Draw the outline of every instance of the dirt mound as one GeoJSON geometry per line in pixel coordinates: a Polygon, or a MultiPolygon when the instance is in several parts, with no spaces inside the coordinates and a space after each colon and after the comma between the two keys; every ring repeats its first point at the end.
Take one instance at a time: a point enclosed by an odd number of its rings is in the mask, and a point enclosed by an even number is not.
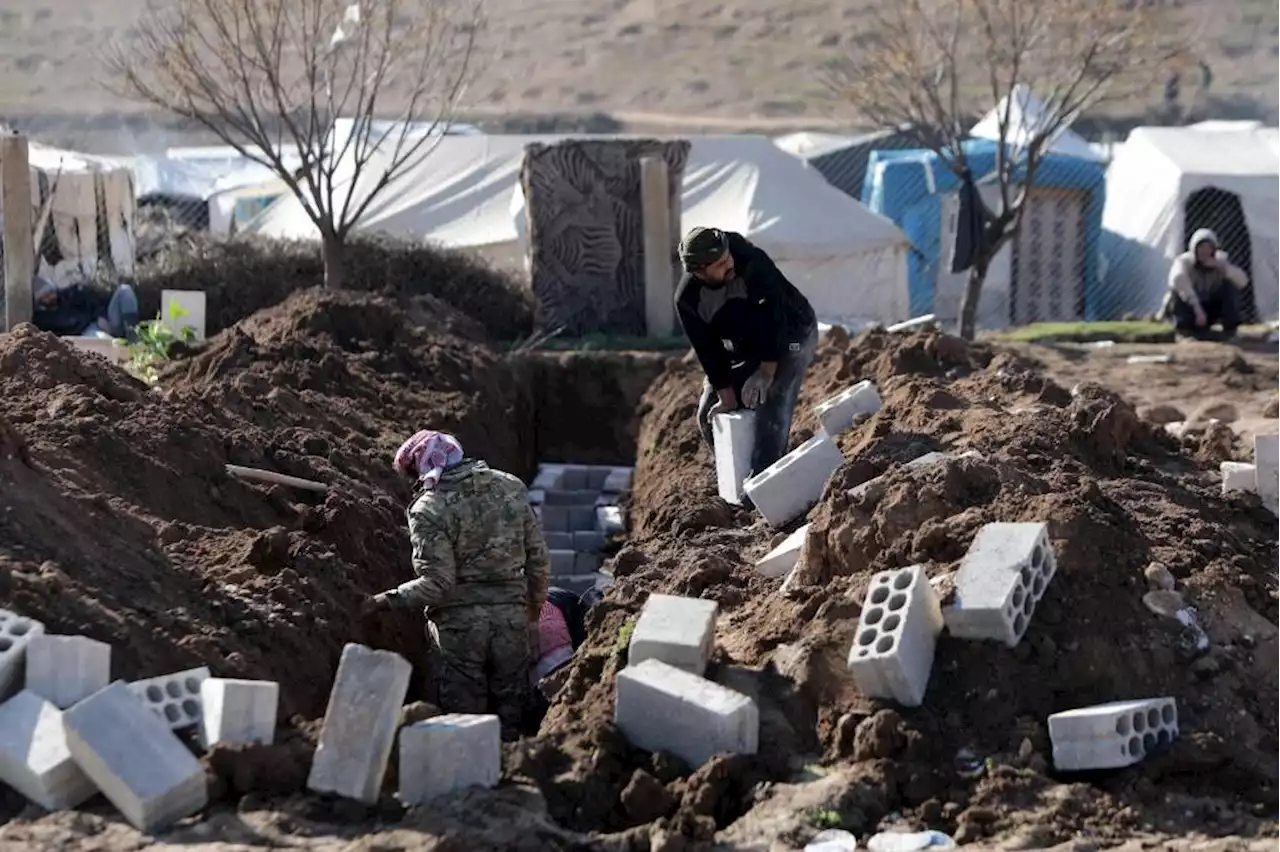
{"type": "Polygon", "coordinates": [[[854,342],[838,331],[826,338],[804,387],[793,442],[813,428],[811,405],[864,377],[876,381],[884,408],[840,438],[847,459],[813,512],[804,561],[787,596],[751,566],[782,535],[715,500],[711,458],[691,423],[700,374],[691,362],[674,363],[645,397],[632,515],[640,535],[615,559],[616,588],[592,616],[589,640],[543,725],[543,737],[515,757],[509,772],[539,783],[555,818],[572,828],[654,840],[743,837],[803,844],[803,834],[836,821],[860,836],[890,819],[952,832],[961,840],[1018,835],[1044,846],[1086,833],[1101,843],[1147,828],[1181,835],[1194,828],[1216,834],[1275,834],[1277,724],[1276,523],[1254,497],[1223,499],[1209,463],[1197,459],[1114,394],[1092,384],[1066,389],[1042,377],[1032,360],[931,332],[903,335],[868,333],[854,342]],[[1047,521],[1060,568],[1018,648],[942,638],[925,707],[898,710],[860,696],[844,666],[869,580],[874,571],[920,563],[943,588],[980,526],[993,521],[1047,521]],[[625,663],[628,625],[651,590],[715,598],[722,608],[713,678],[756,697],[762,714],[759,755],[716,760],[694,772],[630,748],[610,724],[615,674],[625,663]],[[1171,749],[1128,771],[1073,778],[1052,773],[1045,717],[1055,711],[1112,700],[1162,695],[1177,697],[1183,737],[1171,749]],[[1181,625],[1152,614],[1143,605],[1145,567],[1155,559],[1169,567],[1212,642],[1205,652],[1181,625]],[[768,784],[827,775],[825,793],[800,820],[774,820],[768,784]],[[906,470],[900,464],[927,452],[973,450],[982,455],[906,470]],[[855,498],[846,490],[883,474],[878,486],[855,498]]]}

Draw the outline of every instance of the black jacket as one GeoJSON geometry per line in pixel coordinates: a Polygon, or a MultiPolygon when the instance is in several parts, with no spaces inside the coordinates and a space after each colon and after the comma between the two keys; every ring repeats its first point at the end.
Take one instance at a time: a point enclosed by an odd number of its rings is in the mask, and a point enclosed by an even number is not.
{"type": "Polygon", "coordinates": [[[738,233],[725,232],[734,262],[735,278],[721,285],[711,285],[686,271],[675,290],[677,312],[684,330],[713,388],[722,389],[732,385],[731,368],[733,364],[750,361],[777,361],[789,351],[789,344],[802,343],[816,323],[814,311],[805,297],[787,280],[768,255],[738,233]]]}

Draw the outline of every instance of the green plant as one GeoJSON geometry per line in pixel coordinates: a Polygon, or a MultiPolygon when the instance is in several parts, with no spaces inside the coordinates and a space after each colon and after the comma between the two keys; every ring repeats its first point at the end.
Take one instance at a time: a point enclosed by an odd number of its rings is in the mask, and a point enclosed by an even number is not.
{"type": "Polygon", "coordinates": [[[841,828],[843,823],[842,818],[838,812],[832,809],[815,807],[808,810],[806,815],[811,824],[820,829],[834,829],[841,828]]]}
{"type": "MultiPolygon", "coordinates": [[[[133,341],[118,340],[129,350],[129,359],[124,366],[126,370],[147,384],[154,385],[157,381],[160,365],[169,360],[170,348],[175,341],[190,342],[194,339],[194,328],[184,324],[176,335],[157,313],[156,319],[140,322],[136,328],[133,341]]],[[[169,310],[169,321],[174,325],[189,312],[176,303],[171,303],[169,310]]]]}
{"type": "Polygon", "coordinates": [[[614,648],[616,653],[621,653],[628,648],[635,629],[636,623],[634,619],[628,619],[619,629],[614,648]]]}

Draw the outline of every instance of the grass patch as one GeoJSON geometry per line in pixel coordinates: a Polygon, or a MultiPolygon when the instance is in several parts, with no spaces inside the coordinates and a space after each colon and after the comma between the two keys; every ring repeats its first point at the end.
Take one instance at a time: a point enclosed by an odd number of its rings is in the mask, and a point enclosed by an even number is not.
{"type": "Polygon", "coordinates": [[[1106,340],[1111,340],[1120,343],[1157,343],[1172,342],[1174,338],[1173,330],[1168,324],[1146,321],[1106,321],[1102,322],[1079,322],[1037,323],[993,334],[992,339],[1003,342],[1033,343],[1050,342],[1068,342],[1085,343],[1106,340]]]}
{"type": "Polygon", "coordinates": [[[805,814],[810,824],[817,828],[826,830],[843,828],[843,819],[838,812],[829,808],[811,808],[805,814]]]}

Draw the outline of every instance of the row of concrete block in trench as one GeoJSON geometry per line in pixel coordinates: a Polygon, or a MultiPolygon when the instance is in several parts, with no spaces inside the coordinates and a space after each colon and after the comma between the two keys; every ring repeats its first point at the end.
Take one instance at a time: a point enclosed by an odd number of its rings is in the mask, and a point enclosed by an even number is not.
{"type": "Polygon", "coordinates": [[[612,581],[601,572],[602,552],[614,538],[626,532],[619,501],[631,487],[633,472],[632,467],[547,463],[541,465],[529,489],[529,499],[541,523],[549,553],[551,584],[581,594],[591,587],[603,589],[612,581]]]}
{"type": "MultiPolygon", "coordinates": [[[[86,637],[49,635],[39,621],[0,609],[0,767],[0,780],[43,808],[57,810],[75,808],[100,792],[140,831],[155,832],[203,809],[208,803],[206,774],[183,735],[191,732],[196,746],[271,744],[274,739],[280,690],[275,682],[213,678],[207,666],[132,682],[110,679],[111,646],[86,637]]],[[[307,784],[311,789],[372,803],[377,800],[395,740],[400,744],[399,797],[409,805],[473,785],[494,786],[500,773],[500,729],[496,715],[444,715],[400,728],[400,715],[411,673],[411,664],[396,654],[349,643],[343,651],[307,784]]]]}

